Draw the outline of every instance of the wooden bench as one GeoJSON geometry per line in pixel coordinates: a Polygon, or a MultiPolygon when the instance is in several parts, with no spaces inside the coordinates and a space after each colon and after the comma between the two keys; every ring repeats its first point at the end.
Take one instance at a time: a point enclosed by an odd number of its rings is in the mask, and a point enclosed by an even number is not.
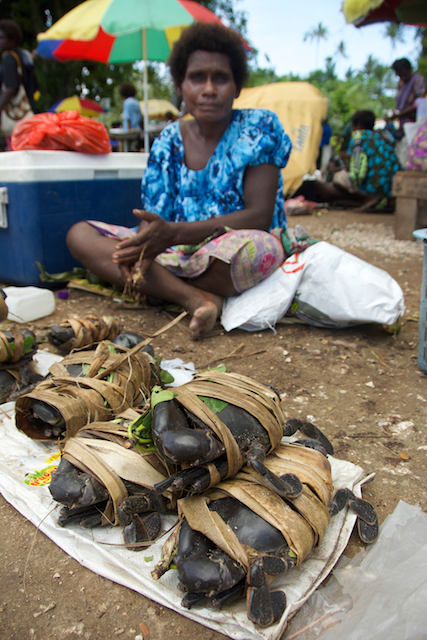
{"type": "Polygon", "coordinates": [[[394,177],[393,182],[392,195],[396,197],[395,224],[395,238],[405,240],[414,240],[413,233],[414,230],[427,227],[427,173],[415,171],[399,171],[394,177]]]}

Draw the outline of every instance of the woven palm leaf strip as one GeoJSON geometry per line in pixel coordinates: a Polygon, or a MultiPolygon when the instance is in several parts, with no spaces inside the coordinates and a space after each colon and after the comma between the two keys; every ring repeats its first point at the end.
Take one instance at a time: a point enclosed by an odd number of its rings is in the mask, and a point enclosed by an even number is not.
{"type": "MultiPolygon", "coordinates": [[[[265,554],[241,543],[234,532],[222,519],[217,512],[209,511],[208,506],[210,501],[230,496],[234,497],[281,532],[290,548],[297,555],[297,566],[301,563],[316,545],[320,544],[330,520],[328,508],[332,490],[332,481],[329,463],[319,452],[292,445],[286,452],[287,460],[271,454],[266,460],[268,468],[272,456],[276,458],[274,462],[275,469],[280,475],[288,472],[287,462],[296,454],[295,463],[300,464],[303,458],[299,449],[308,453],[306,464],[305,476],[301,473],[299,477],[303,482],[303,492],[298,498],[285,501],[266,486],[262,477],[246,466],[234,478],[224,481],[214,488],[199,496],[193,496],[178,501],[178,510],[181,520],[185,518],[192,529],[202,533],[243,566],[248,569],[256,558],[265,554]],[[325,503],[302,478],[309,479],[310,470],[314,473],[316,483],[321,482],[325,485],[321,495],[328,497],[325,503]]],[[[162,552],[163,560],[161,568],[157,567],[153,573],[155,579],[161,576],[165,567],[170,564],[178,542],[180,524],[164,545],[162,552]]]]}
{"type": "Polygon", "coordinates": [[[36,400],[41,401],[55,408],[61,413],[66,425],[66,438],[73,436],[83,426],[91,422],[108,420],[128,408],[140,403],[149,396],[152,372],[151,365],[154,361],[147,353],[140,352],[146,341],[140,343],[129,350],[112,345],[118,353],[111,353],[108,348],[112,343],[103,340],[94,351],[80,351],[66,356],[62,362],[54,364],[50,369],[52,376],[38,384],[32,392],[18,399],[16,405],[16,421],[18,428],[32,438],[43,439],[42,432],[36,429],[28,418],[32,404],[36,400]],[[77,377],[70,376],[66,367],[73,364],[90,365],[86,375],[77,377]],[[110,383],[105,378],[113,372],[113,378],[110,383]]]}
{"type": "MultiPolygon", "coordinates": [[[[169,473],[162,460],[154,453],[143,453],[127,448],[128,442],[127,424],[120,424],[111,422],[94,422],[80,429],[77,435],[67,440],[63,449],[63,457],[82,471],[95,478],[105,486],[109,493],[110,499],[103,513],[103,524],[110,523],[118,525],[117,509],[120,504],[128,495],[123,479],[150,490],[154,488],[154,484],[165,480],[169,473]]],[[[140,414],[129,408],[118,417],[130,421],[138,418],[140,414]]],[[[177,503],[175,497],[171,491],[167,490],[164,495],[173,504],[177,503]]]]}
{"type": "Polygon", "coordinates": [[[21,332],[20,332],[13,329],[9,331],[14,335],[14,348],[13,350],[4,333],[0,330],[0,364],[5,362],[13,364],[19,361],[23,353],[24,349],[24,339],[21,332]]]}
{"type": "Polygon", "coordinates": [[[111,317],[105,316],[100,317],[93,315],[89,315],[81,318],[70,318],[58,324],[58,326],[65,329],[71,327],[76,335],[57,347],[62,351],[67,352],[73,349],[78,349],[101,341],[107,339],[113,341],[120,331],[120,326],[118,321],[111,317]]]}
{"type": "MultiPolygon", "coordinates": [[[[211,371],[204,374],[196,375],[190,383],[173,389],[177,395],[176,400],[188,410],[194,414],[213,430],[225,447],[228,464],[228,471],[227,478],[234,476],[243,465],[243,459],[239,448],[233,436],[228,428],[220,419],[198,396],[204,396],[218,399],[244,409],[256,418],[266,430],[270,439],[270,450],[277,446],[281,439],[283,434],[284,417],[281,408],[279,399],[276,394],[266,387],[244,376],[233,374],[211,371]]],[[[218,482],[217,474],[211,464],[206,466],[211,473],[211,486],[218,482]]]]}
{"type": "Polygon", "coordinates": [[[8,309],[5,300],[4,300],[2,295],[0,293],[0,322],[1,322],[6,319],[8,314],[8,309]]]}

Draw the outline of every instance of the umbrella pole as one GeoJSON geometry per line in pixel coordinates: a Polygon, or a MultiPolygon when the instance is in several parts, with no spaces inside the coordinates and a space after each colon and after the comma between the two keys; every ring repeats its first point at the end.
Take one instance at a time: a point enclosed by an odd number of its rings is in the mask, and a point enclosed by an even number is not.
{"type": "Polygon", "coordinates": [[[148,79],[147,56],[147,47],[146,32],[146,28],[143,28],[142,32],[143,42],[144,71],[144,150],[147,154],[149,151],[149,144],[148,121],[148,79]]]}

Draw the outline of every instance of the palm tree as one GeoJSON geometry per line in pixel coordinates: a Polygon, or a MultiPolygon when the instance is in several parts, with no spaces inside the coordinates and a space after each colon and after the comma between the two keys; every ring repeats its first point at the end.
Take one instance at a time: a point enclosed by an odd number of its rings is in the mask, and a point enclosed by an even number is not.
{"type": "Polygon", "coordinates": [[[391,43],[392,53],[392,57],[394,57],[394,53],[396,46],[397,42],[401,42],[401,43],[405,42],[404,33],[404,25],[397,23],[392,22],[387,25],[383,33],[384,36],[390,39],[391,43]]]}
{"type": "Polygon", "coordinates": [[[348,59],[345,42],[344,41],[340,41],[337,47],[335,52],[335,56],[342,59],[343,60],[348,59]]]}
{"type": "Polygon", "coordinates": [[[305,33],[303,39],[304,42],[308,40],[310,41],[315,40],[316,42],[316,68],[318,68],[319,46],[321,39],[326,40],[329,34],[328,28],[323,25],[320,21],[316,28],[314,27],[305,33]]]}
{"type": "Polygon", "coordinates": [[[364,73],[368,76],[371,76],[374,72],[375,68],[378,63],[378,61],[371,55],[369,55],[365,64],[363,68],[364,73]]]}

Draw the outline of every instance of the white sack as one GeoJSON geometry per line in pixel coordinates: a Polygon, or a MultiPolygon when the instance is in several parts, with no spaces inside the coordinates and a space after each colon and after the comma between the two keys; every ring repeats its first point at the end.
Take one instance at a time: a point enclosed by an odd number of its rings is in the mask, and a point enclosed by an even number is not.
{"type": "Polygon", "coordinates": [[[273,327],[292,305],[292,310],[297,317],[315,326],[340,328],[363,323],[374,322],[391,325],[403,314],[405,309],[403,292],[398,284],[387,272],[372,265],[335,246],[325,242],[318,242],[299,254],[290,257],[267,279],[255,287],[236,297],[225,299],[221,322],[227,332],[238,327],[250,331],[255,331],[273,327]]]}

